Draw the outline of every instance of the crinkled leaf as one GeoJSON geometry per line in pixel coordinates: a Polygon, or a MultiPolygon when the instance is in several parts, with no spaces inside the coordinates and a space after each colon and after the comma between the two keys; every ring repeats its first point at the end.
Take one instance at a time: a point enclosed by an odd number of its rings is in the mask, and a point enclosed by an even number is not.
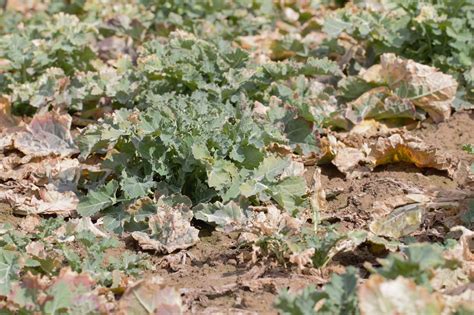
{"type": "Polygon", "coordinates": [[[193,208],[195,218],[210,223],[216,224],[219,230],[229,231],[240,226],[244,226],[247,219],[239,205],[232,201],[224,205],[223,203],[217,202],[213,204],[201,204],[193,208]]]}
{"type": "Polygon", "coordinates": [[[165,286],[161,278],[156,277],[153,278],[142,280],[129,287],[125,292],[119,301],[117,310],[118,314],[135,314],[139,315],[152,314],[182,314],[184,310],[182,304],[180,295],[174,288],[165,286]]]}
{"type": "Polygon", "coordinates": [[[357,286],[357,277],[355,268],[349,268],[343,275],[333,275],[329,283],[320,292],[312,286],[307,287],[299,294],[294,295],[284,291],[280,293],[274,306],[283,314],[299,314],[303,315],[316,313],[319,314],[358,314],[356,290],[357,286]]]}
{"type": "Polygon", "coordinates": [[[78,213],[83,216],[92,216],[102,210],[112,205],[116,202],[116,193],[119,186],[117,181],[112,180],[104,186],[100,188],[96,191],[89,191],[89,193],[81,199],[79,204],[77,208],[78,213]]]}
{"type": "Polygon", "coordinates": [[[129,199],[134,199],[142,197],[147,195],[152,191],[150,190],[156,186],[156,183],[151,180],[145,181],[139,180],[136,176],[130,176],[123,172],[123,179],[121,179],[120,184],[121,188],[124,193],[125,197],[129,199]]]}
{"type": "Polygon", "coordinates": [[[372,275],[365,283],[361,285],[358,291],[359,304],[360,310],[362,315],[377,314],[421,314],[425,315],[442,314],[444,307],[442,297],[436,293],[430,293],[426,288],[418,286],[411,280],[404,278],[400,276],[394,280],[386,280],[378,275],[372,275]]]}
{"type": "Polygon", "coordinates": [[[422,222],[422,218],[425,212],[424,206],[418,203],[406,205],[395,209],[386,217],[376,218],[370,225],[370,229],[374,234],[397,238],[410,234],[418,229],[422,222]]]}
{"type": "Polygon", "coordinates": [[[51,154],[66,157],[78,152],[78,150],[73,141],[70,130],[72,119],[68,114],[62,115],[52,112],[46,112],[48,113],[35,115],[33,119],[27,127],[26,131],[21,132],[15,137],[14,144],[16,148],[25,154],[37,157],[47,156],[51,154]]]}

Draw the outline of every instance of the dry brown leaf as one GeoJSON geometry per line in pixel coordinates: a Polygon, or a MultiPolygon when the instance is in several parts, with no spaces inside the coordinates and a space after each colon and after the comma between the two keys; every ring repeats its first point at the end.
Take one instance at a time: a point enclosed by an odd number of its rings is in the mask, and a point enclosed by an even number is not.
{"type": "Polygon", "coordinates": [[[387,82],[392,90],[399,90],[399,97],[403,90],[414,105],[426,111],[435,122],[443,121],[449,118],[451,113],[451,105],[455,97],[458,84],[456,80],[450,75],[445,74],[432,67],[420,64],[413,61],[400,58],[393,54],[389,53],[381,55],[381,68],[380,72],[385,82],[387,82]]]}
{"type": "Polygon", "coordinates": [[[390,131],[389,127],[385,124],[380,122],[373,119],[366,119],[356,125],[351,129],[349,133],[353,135],[359,135],[365,138],[369,138],[377,136],[389,135],[390,131]]]}
{"type": "Polygon", "coordinates": [[[268,236],[272,235],[278,231],[281,227],[281,225],[284,221],[284,215],[277,207],[273,205],[269,205],[264,211],[252,211],[250,214],[247,222],[248,226],[247,227],[243,226],[242,228],[247,229],[253,233],[257,235],[264,235],[268,236]]]}
{"type": "Polygon", "coordinates": [[[36,184],[40,183],[44,184],[49,183],[59,186],[63,189],[66,187],[70,188],[75,186],[79,178],[81,168],[78,159],[68,159],[52,158],[37,160],[30,162],[23,163],[23,159],[18,159],[11,155],[2,159],[0,163],[0,180],[6,181],[11,180],[18,181],[27,179],[31,182],[36,184]]]}
{"type": "Polygon", "coordinates": [[[425,212],[425,205],[420,203],[415,203],[406,205],[396,208],[386,216],[376,218],[369,224],[370,231],[377,235],[398,238],[407,235],[417,230],[421,224],[423,216],[425,212]]]}
{"type": "Polygon", "coordinates": [[[321,177],[321,169],[317,166],[313,174],[310,185],[311,193],[310,200],[310,205],[311,213],[306,216],[312,219],[315,230],[319,226],[321,219],[321,212],[325,211],[327,207],[326,194],[323,188],[321,177]]]}
{"type": "Polygon", "coordinates": [[[0,183],[0,202],[6,203],[13,209],[13,213],[21,215],[30,214],[49,214],[68,215],[75,211],[78,203],[78,198],[75,193],[76,187],[80,174],[80,162],[76,159],[49,158],[30,161],[29,157],[19,158],[11,155],[2,159],[0,163],[0,179],[5,184],[0,183]]]}
{"type": "Polygon", "coordinates": [[[369,170],[363,167],[363,163],[366,159],[366,154],[361,150],[357,148],[347,147],[339,148],[332,162],[338,169],[341,172],[345,174],[351,174],[351,176],[355,176],[364,170],[369,170]]]}
{"type": "Polygon", "coordinates": [[[199,241],[198,235],[199,231],[190,224],[193,214],[188,205],[182,204],[172,207],[165,204],[157,205],[157,214],[150,217],[149,222],[150,234],[142,232],[134,232],[130,235],[138,242],[139,246],[145,250],[154,250],[161,253],[171,253],[179,249],[184,249],[192,246],[199,241]]]}
{"type": "Polygon", "coordinates": [[[39,216],[35,215],[30,215],[22,219],[22,221],[20,223],[20,227],[21,231],[23,231],[27,233],[32,233],[36,232],[36,228],[41,224],[41,219],[39,216]]]}
{"type": "Polygon", "coordinates": [[[6,59],[0,58],[0,74],[1,74],[7,71],[11,68],[11,64],[12,64],[10,60],[6,59]]]}
{"type": "Polygon", "coordinates": [[[71,116],[67,114],[62,115],[55,112],[47,112],[47,113],[35,115],[25,131],[18,132],[14,139],[14,146],[24,154],[35,157],[43,157],[51,155],[55,155],[63,157],[69,156],[79,152],[73,141],[70,131],[72,120],[71,116]]]}
{"type": "Polygon", "coordinates": [[[18,119],[11,115],[11,106],[10,99],[9,97],[4,95],[0,95],[0,132],[5,129],[14,127],[18,125],[19,121],[18,119]]]}
{"type": "Polygon", "coordinates": [[[15,183],[15,186],[0,184],[0,202],[8,204],[12,209],[14,213],[19,215],[42,214],[54,214],[64,216],[69,216],[76,210],[79,200],[75,193],[71,191],[57,191],[55,187],[51,185],[40,187],[30,183],[15,183]]]}
{"type": "Polygon", "coordinates": [[[458,226],[451,229],[453,231],[461,231],[462,233],[461,238],[460,236],[459,244],[452,249],[447,251],[446,258],[450,259],[454,259],[460,261],[462,265],[462,268],[467,276],[469,277],[470,281],[474,281],[474,232],[462,226],[458,226]]]}
{"type": "Polygon", "coordinates": [[[24,14],[28,12],[29,11],[33,11],[42,10],[46,9],[44,1],[36,0],[10,0],[6,1],[6,9],[10,10],[14,10],[20,12],[24,14]]]}
{"type": "Polygon", "coordinates": [[[163,315],[177,315],[182,314],[184,310],[183,308],[180,294],[174,288],[165,286],[162,279],[158,277],[154,277],[142,280],[127,289],[119,301],[116,314],[125,315],[129,314],[140,315],[156,314],[163,315]]]}
{"type": "Polygon", "coordinates": [[[9,148],[13,145],[13,141],[15,134],[16,129],[20,122],[18,119],[11,115],[11,107],[10,98],[2,94],[0,97],[0,152],[5,149],[9,148]]]}
{"type": "Polygon", "coordinates": [[[382,65],[380,64],[376,64],[365,70],[361,70],[359,74],[360,78],[361,78],[367,82],[371,82],[379,84],[381,84],[386,83],[383,81],[382,72],[382,65]]]}
{"type": "Polygon", "coordinates": [[[92,222],[90,217],[84,217],[80,218],[74,219],[68,221],[68,225],[71,225],[75,232],[77,233],[81,232],[86,231],[90,232],[97,237],[101,237],[105,238],[109,237],[109,235],[98,228],[99,222],[95,224],[92,222]]]}
{"type": "Polygon", "coordinates": [[[270,61],[269,57],[271,53],[271,47],[273,42],[281,38],[281,35],[276,31],[267,31],[257,35],[241,36],[237,38],[236,43],[242,48],[250,51],[253,58],[261,62],[264,61],[270,61]]]}
{"type": "Polygon", "coordinates": [[[38,241],[31,241],[25,248],[26,252],[31,255],[35,256],[42,259],[46,258],[46,253],[45,248],[43,243],[38,241]]]}
{"type": "Polygon", "coordinates": [[[289,260],[292,263],[297,265],[299,270],[301,270],[305,269],[308,265],[312,267],[312,258],[315,252],[315,248],[309,248],[301,252],[291,254],[289,260]]]}
{"type": "Polygon", "coordinates": [[[446,305],[446,309],[443,315],[458,314],[474,314],[474,284],[470,283],[459,288],[457,288],[460,292],[458,293],[449,295],[449,294],[444,295],[446,305]],[[464,312],[459,312],[460,308],[464,309],[464,312]]]}
{"type": "Polygon", "coordinates": [[[432,168],[448,172],[449,176],[455,176],[459,164],[456,158],[435,148],[424,143],[421,139],[401,133],[396,133],[389,136],[382,136],[375,139],[361,139],[358,134],[351,133],[347,133],[339,136],[345,143],[339,141],[329,134],[327,139],[323,138],[322,145],[322,150],[324,153],[319,162],[321,163],[328,160],[347,176],[352,177],[358,177],[363,173],[371,170],[380,165],[402,162],[412,163],[420,168],[432,168]]]}
{"type": "Polygon", "coordinates": [[[394,280],[387,280],[379,275],[372,275],[366,282],[359,287],[358,294],[360,311],[362,315],[382,314],[387,315],[429,315],[442,314],[445,306],[442,296],[436,293],[430,293],[426,288],[416,285],[413,280],[404,278],[400,276],[394,280]]]}

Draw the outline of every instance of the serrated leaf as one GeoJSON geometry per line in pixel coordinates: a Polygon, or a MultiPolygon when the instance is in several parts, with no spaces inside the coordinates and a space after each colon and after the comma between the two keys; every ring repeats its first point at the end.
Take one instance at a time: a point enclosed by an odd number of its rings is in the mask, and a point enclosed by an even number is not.
{"type": "Polygon", "coordinates": [[[193,209],[195,218],[210,223],[216,224],[218,228],[216,229],[228,232],[245,224],[246,218],[240,206],[232,201],[224,205],[223,203],[217,202],[213,204],[201,204],[197,206],[193,209]]]}
{"type": "Polygon", "coordinates": [[[96,191],[89,191],[89,193],[81,199],[79,204],[77,208],[77,212],[82,216],[92,216],[104,209],[112,205],[116,202],[116,193],[119,186],[118,182],[116,180],[112,180],[104,186],[100,188],[96,191]]]}
{"type": "Polygon", "coordinates": [[[222,160],[217,160],[213,165],[211,169],[208,173],[208,183],[210,187],[215,187],[218,191],[230,185],[232,181],[237,175],[238,171],[235,165],[231,162],[222,160]]]}
{"type": "Polygon", "coordinates": [[[150,193],[152,188],[156,187],[156,183],[152,180],[144,181],[139,180],[136,176],[130,176],[123,172],[122,175],[123,179],[120,181],[120,185],[123,192],[126,198],[130,199],[134,199],[146,196],[150,193]]]}
{"type": "Polygon", "coordinates": [[[356,315],[360,313],[357,307],[357,298],[356,294],[357,280],[356,270],[353,268],[349,268],[343,275],[333,275],[329,283],[320,291],[316,290],[313,286],[306,287],[299,295],[294,295],[284,291],[280,293],[275,304],[276,308],[283,314],[293,314],[308,315],[317,313],[326,315],[335,314],[352,314],[356,315]]]}
{"type": "Polygon", "coordinates": [[[263,177],[267,180],[271,182],[275,181],[275,178],[283,172],[286,167],[290,164],[289,160],[276,157],[277,156],[271,156],[264,158],[263,162],[258,167],[254,174],[258,178],[263,178],[263,177]]]}
{"type": "Polygon", "coordinates": [[[15,252],[2,249],[0,249],[0,296],[5,296],[9,293],[14,280],[18,279],[18,273],[20,269],[19,264],[19,257],[15,252]]]}
{"type": "Polygon", "coordinates": [[[347,29],[352,29],[352,24],[345,21],[338,17],[334,16],[335,17],[330,17],[325,19],[322,31],[324,32],[332,37],[337,37],[339,34],[347,29]]]}
{"type": "Polygon", "coordinates": [[[275,199],[280,206],[290,211],[294,209],[297,205],[300,198],[305,195],[307,190],[306,181],[303,177],[297,177],[291,176],[284,179],[276,185],[272,186],[271,191],[272,198],[275,199]]]}

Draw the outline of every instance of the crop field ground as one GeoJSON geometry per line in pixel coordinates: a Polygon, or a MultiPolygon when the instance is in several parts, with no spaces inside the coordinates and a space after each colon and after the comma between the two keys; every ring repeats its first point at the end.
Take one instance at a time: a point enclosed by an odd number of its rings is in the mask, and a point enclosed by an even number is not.
{"type": "Polygon", "coordinates": [[[474,0],[371,0],[367,1],[289,0],[0,0],[0,314],[222,314],[474,315],[474,0]]]}

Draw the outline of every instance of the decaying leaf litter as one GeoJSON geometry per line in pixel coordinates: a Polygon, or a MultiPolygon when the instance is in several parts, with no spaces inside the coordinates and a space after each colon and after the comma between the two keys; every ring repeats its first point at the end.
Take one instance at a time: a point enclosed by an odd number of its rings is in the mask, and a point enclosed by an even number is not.
{"type": "Polygon", "coordinates": [[[338,2],[324,1],[199,1],[119,1],[89,0],[84,2],[54,1],[6,1],[0,16],[0,306],[7,313],[108,313],[131,314],[165,313],[404,314],[460,314],[472,312],[474,192],[473,37],[474,4],[468,1],[427,2],[403,1],[338,2]]]}

